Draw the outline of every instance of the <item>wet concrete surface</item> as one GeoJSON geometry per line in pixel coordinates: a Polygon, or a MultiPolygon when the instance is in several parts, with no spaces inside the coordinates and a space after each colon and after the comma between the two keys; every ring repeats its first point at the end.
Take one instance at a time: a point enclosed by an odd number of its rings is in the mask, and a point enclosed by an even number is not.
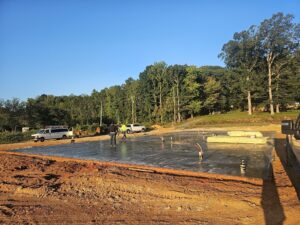
{"type": "Polygon", "coordinates": [[[132,135],[125,141],[121,141],[121,135],[118,139],[116,147],[110,147],[110,140],[68,144],[52,146],[21,149],[13,150],[16,152],[20,152],[28,154],[35,154],[92,160],[106,161],[133,164],[147,165],[168,168],[213,173],[262,178],[266,177],[271,160],[273,146],[271,133],[263,134],[270,137],[270,141],[267,145],[244,144],[230,144],[206,143],[207,136],[216,135],[223,135],[227,133],[223,132],[185,132],[177,133],[162,134],[161,136],[147,135],[136,137],[132,135]],[[203,159],[200,158],[197,150],[196,143],[200,144],[204,152],[203,159]],[[241,169],[242,160],[246,166],[241,169]]]}

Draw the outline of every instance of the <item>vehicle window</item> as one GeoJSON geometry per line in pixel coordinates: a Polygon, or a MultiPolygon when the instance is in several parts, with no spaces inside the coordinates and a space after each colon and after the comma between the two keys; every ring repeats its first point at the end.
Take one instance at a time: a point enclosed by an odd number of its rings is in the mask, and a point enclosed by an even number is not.
{"type": "Polygon", "coordinates": [[[132,126],[141,126],[139,124],[135,124],[132,126]]]}
{"type": "Polygon", "coordinates": [[[45,133],[49,133],[49,130],[45,130],[45,133]]]}
{"type": "Polygon", "coordinates": [[[41,134],[45,133],[45,130],[40,130],[36,133],[41,134]]]}
{"type": "Polygon", "coordinates": [[[130,125],[126,125],[128,127],[132,127],[130,125]]]}
{"type": "Polygon", "coordinates": [[[62,132],[66,132],[69,130],[67,129],[54,129],[50,132],[55,133],[62,132]]]}

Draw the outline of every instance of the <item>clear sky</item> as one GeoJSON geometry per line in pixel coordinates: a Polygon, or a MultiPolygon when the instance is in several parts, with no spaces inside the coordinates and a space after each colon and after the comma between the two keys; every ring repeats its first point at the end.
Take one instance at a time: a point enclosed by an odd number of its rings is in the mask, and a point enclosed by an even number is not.
{"type": "Polygon", "coordinates": [[[90,94],[93,89],[100,90],[106,87],[122,83],[129,77],[138,78],[139,73],[143,71],[146,66],[158,61],[165,61],[168,65],[175,64],[185,64],[201,66],[206,65],[223,65],[218,56],[223,45],[232,38],[234,33],[247,29],[251,25],[257,25],[263,20],[270,17],[276,12],[290,13],[295,16],[294,22],[300,22],[300,0],[294,0],[125,0],[39,0],[0,0],[0,99],[7,99],[18,98],[22,100],[44,94],[63,95],[78,94],[90,94]]]}

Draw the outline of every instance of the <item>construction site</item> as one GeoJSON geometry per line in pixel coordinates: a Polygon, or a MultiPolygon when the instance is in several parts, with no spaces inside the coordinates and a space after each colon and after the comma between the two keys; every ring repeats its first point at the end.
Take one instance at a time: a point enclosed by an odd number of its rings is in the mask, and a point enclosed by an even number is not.
{"type": "Polygon", "coordinates": [[[280,126],[244,127],[245,132],[239,127],[189,130],[159,129],[145,133],[140,133],[129,136],[126,141],[118,139],[116,148],[110,148],[108,136],[103,136],[80,138],[71,143],[70,139],[39,142],[29,142],[1,145],[0,192],[0,220],[2,224],[175,224],[299,224],[300,206],[299,202],[300,192],[299,159],[300,143],[290,135],[288,144],[286,135],[280,133],[280,126]],[[236,133],[240,143],[224,143],[213,140],[221,138],[236,139],[236,133]],[[243,143],[251,138],[253,143],[243,143]]]}
{"type": "Polygon", "coordinates": [[[219,1],[157,1],[58,1],[48,0],[42,1],[0,0],[0,225],[61,225],[65,224],[150,225],[197,224],[218,225],[300,225],[300,1],[239,1],[235,0],[219,1]]]}

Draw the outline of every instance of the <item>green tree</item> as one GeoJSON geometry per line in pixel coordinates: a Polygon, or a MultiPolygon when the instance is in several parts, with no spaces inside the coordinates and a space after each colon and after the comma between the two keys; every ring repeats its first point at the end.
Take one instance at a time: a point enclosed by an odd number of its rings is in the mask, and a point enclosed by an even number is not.
{"type": "Polygon", "coordinates": [[[228,68],[239,68],[245,76],[245,88],[247,93],[248,109],[248,114],[252,116],[252,94],[254,87],[251,81],[256,79],[255,75],[255,71],[259,64],[259,60],[261,59],[262,53],[259,40],[257,33],[257,26],[251,26],[248,30],[237,33],[234,34],[233,40],[231,40],[222,47],[222,52],[219,56],[224,60],[228,68]]]}
{"type": "Polygon", "coordinates": [[[156,108],[155,113],[159,114],[160,118],[160,123],[162,123],[164,122],[163,118],[164,116],[163,95],[165,90],[164,90],[166,83],[166,70],[167,66],[165,62],[157,62],[151,67],[149,77],[152,83],[154,90],[154,98],[156,108]]]}
{"type": "Polygon", "coordinates": [[[292,22],[294,17],[290,14],[285,15],[282,13],[275,14],[269,19],[264,20],[260,25],[259,32],[260,39],[265,59],[267,63],[268,73],[268,88],[269,98],[270,112],[272,116],[274,113],[273,86],[274,68],[275,62],[281,59],[295,51],[298,46],[300,35],[300,30],[299,25],[292,22]]]}
{"type": "Polygon", "coordinates": [[[185,109],[188,111],[193,119],[194,115],[200,112],[202,108],[203,104],[203,99],[202,101],[203,95],[203,87],[202,80],[203,80],[200,74],[200,72],[198,68],[194,66],[189,66],[187,69],[187,74],[185,78],[184,79],[184,83],[186,91],[186,96],[185,96],[188,101],[186,105],[185,104],[185,109]]]}
{"type": "Polygon", "coordinates": [[[181,110],[182,102],[181,104],[182,98],[183,93],[184,95],[184,80],[186,76],[187,72],[187,66],[185,65],[172,65],[174,66],[170,66],[167,68],[168,80],[169,85],[170,83],[169,92],[169,105],[171,106],[172,110],[169,111],[174,113],[173,114],[173,122],[181,122],[182,118],[181,114],[182,108],[181,110]]]}
{"type": "Polygon", "coordinates": [[[214,111],[216,105],[219,99],[221,86],[220,84],[215,78],[211,77],[207,77],[207,79],[204,85],[204,92],[206,97],[204,102],[203,105],[206,109],[207,108],[210,114],[214,111]]]}
{"type": "Polygon", "coordinates": [[[8,123],[10,115],[10,112],[6,109],[5,105],[5,101],[4,100],[0,100],[0,131],[4,131],[9,128],[9,124],[8,123]]]}
{"type": "Polygon", "coordinates": [[[139,87],[139,82],[135,80],[132,78],[128,78],[123,86],[125,94],[125,98],[124,113],[126,116],[124,122],[128,122],[135,123],[137,122],[137,110],[138,98],[137,91],[139,87]]]}

